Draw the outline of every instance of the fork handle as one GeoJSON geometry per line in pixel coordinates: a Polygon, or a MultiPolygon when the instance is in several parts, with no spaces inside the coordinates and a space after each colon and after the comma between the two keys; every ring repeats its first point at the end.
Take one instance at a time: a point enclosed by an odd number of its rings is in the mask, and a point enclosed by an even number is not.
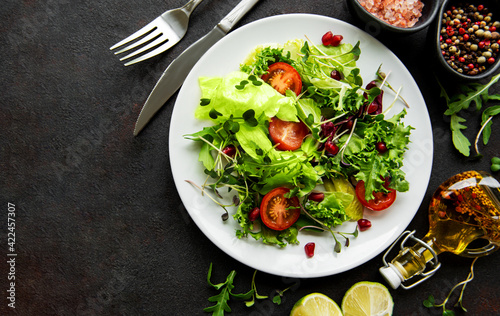
{"type": "Polygon", "coordinates": [[[218,25],[220,29],[226,33],[228,33],[241,18],[260,0],[242,0],[231,12],[224,17],[218,25]]]}
{"type": "Polygon", "coordinates": [[[191,14],[195,9],[203,0],[190,0],[189,2],[184,5],[181,9],[186,12],[189,17],[191,14]]]}

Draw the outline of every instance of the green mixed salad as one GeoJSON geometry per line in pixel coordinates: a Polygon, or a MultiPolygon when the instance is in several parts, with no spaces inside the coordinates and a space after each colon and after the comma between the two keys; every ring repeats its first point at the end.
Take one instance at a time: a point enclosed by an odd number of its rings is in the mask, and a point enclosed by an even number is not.
{"type": "Polygon", "coordinates": [[[386,81],[385,75],[378,69],[369,84],[365,85],[356,64],[361,53],[360,44],[315,45],[309,40],[296,39],[280,45],[257,46],[242,63],[239,70],[222,77],[199,77],[202,96],[195,113],[197,119],[210,121],[209,127],[184,137],[200,143],[199,160],[205,168],[206,182],[194,184],[224,209],[222,218],[226,220],[229,216],[228,207],[237,206],[232,216],[242,227],[235,232],[239,238],[250,236],[265,243],[281,246],[298,243],[297,234],[303,229],[331,232],[336,242],[335,251],[341,251],[337,236],[357,235],[358,229],[349,233],[334,232],[333,228],[348,220],[362,220],[362,206],[376,210],[385,208],[395,200],[395,191],[404,192],[410,188],[401,167],[412,127],[403,124],[406,109],[387,119],[384,114],[389,110],[381,108],[384,90],[391,89],[394,100],[390,107],[397,102],[405,103],[386,81]],[[234,200],[224,203],[221,194],[234,193],[234,200]]]}

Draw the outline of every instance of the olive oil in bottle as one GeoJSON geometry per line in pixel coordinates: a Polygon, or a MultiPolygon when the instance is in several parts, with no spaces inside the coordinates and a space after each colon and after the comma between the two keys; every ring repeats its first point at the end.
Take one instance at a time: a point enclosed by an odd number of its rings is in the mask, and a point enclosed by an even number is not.
{"type": "Polygon", "coordinates": [[[411,288],[427,278],[433,275],[440,265],[436,256],[443,252],[448,252],[467,257],[475,257],[487,255],[497,250],[500,246],[500,183],[490,175],[484,172],[468,171],[454,176],[440,185],[433,195],[429,208],[429,231],[421,240],[413,237],[413,232],[408,234],[401,246],[401,251],[389,264],[384,259],[385,265],[380,271],[389,284],[395,289],[401,285],[405,289],[411,288]],[[482,239],[486,245],[482,247],[473,249],[467,248],[476,239],[482,239]],[[414,276],[421,276],[420,280],[409,287],[401,284],[414,276]],[[409,239],[415,240],[415,245],[411,247],[402,246],[409,239]],[[430,269],[426,270],[429,264],[430,269]]]}

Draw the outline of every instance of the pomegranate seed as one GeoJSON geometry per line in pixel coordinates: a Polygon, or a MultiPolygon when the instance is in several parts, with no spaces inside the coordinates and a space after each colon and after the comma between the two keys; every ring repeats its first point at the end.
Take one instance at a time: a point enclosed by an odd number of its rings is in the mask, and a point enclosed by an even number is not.
{"type": "Polygon", "coordinates": [[[257,207],[255,207],[249,214],[249,220],[253,222],[254,221],[258,219],[260,215],[260,209],[257,207]]]}
{"type": "Polygon", "coordinates": [[[224,154],[230,157],[234,157],[234,156],[236,153],[236,149],[234,145],[229,145],[225,147],[222,151],[224,154]]]}
{"type": "Polygon", "coordinates": [[[357,221],[358,226],[360,231],[365,231],[371,227],[372,226],[371,222],[367,219],[361,219],[357,221]]]}
{"type": "Polygon", "coordinates": [[[374,102],[372,102],[369,106],[367,110],[368,114],[370,114],[376,112],[378,108],[378,105],[374,102]]]}
{"type": "Polygon", "coordinates": [[[325,145],[326,150],[329,154],[334,155],[336,155],[339,151],[339,147],[337,145],[330,141],[327,141],[325,145]]]}
{"type": "Polygon", "coordinates": [[[340,45],[341,41],[343,40],[343,36],[341,35],[334,35],[332,41],[331,45],[333,46],[337,46],[340,45]]]}
{"type": "Polygon", "coordinates": [[[387,151],[387,147],[385,143],[385,142],[380,141],[382,142],[377,142],[376,147],[377,151],[380,153],[385,153],[387,151]]]}
{"type": "Polygon", "coordinates": [[[314,256],[315,244],[314,242],[309,242],[304,246],[305,252],[307,257],[310,258],[314,256]]]}
{"type": "Polygon", "coordinates": [[[333,33],[330,31],[329,31],[323,35],[322,38],[322,43],[325,47],[326,46],[330,45],[330,43],[333,37],[333,33]]]}
{"type": "Polygon", "coordinates": [[[342,79],[343,77],[342,73],[340,71],[334,70],[333,70],[330,75],[331,78],[338,81],[342,79]]]}
{"type": "Polygon", "coordinates": [[[352,119],[349,119],[345,124],[344,122],[343,127],[348,130],[349,130],[353,127],[354,123],[352,119]]]}
{"type": "Polygon", "coordinates": [[[316,202],[320,202],[323,201],[324,197],[324,193],[318,192],[313,192],[309,194],[308,199],[316,202]]]}
{"type": "Polygon", "coordinates": [[[337,46],[339,45],[343,38],[343,36],[341,35],[332,35],[334,34],[330,31],[329,31],[323,35],[322,38],[322,44],[325,46],[337,46]]]}

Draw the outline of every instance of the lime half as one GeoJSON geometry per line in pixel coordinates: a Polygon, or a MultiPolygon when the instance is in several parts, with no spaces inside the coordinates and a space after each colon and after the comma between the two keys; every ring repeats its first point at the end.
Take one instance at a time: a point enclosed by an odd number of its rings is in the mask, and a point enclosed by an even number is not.
{"type": "Polygon", "coordinates": [[[289,316],[342,316],[342,312],[340,308],[337,303],[327,296],[323,294],[319,293],[312,293],[301,298],[294,306],[289,316]]]}
{"type": "Polygon", "coordinates": [[[342,301],[342,310],[345,316],[387,316],[392,315],[394,303],[391,294],[385,286],[379,283],[363,281],[355,284],[347,291],[342,301]]]}

